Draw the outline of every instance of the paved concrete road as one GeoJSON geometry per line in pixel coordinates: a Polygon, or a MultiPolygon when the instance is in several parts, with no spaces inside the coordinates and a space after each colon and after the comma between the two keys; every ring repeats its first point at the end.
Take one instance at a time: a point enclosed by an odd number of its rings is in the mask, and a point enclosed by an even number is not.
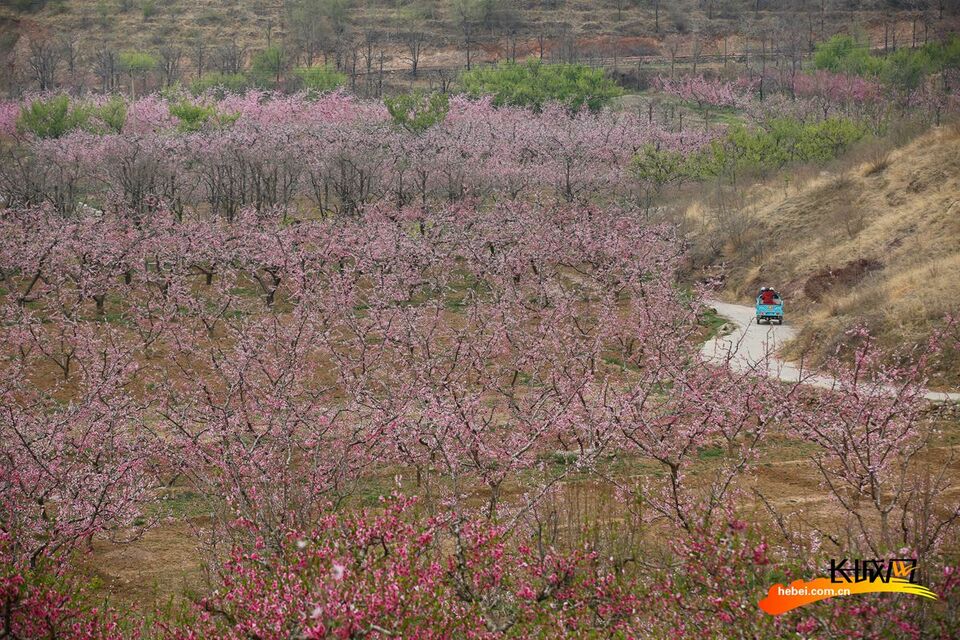
{"type": "MultiPolygon", "coordinates": [[[[729,320],[734,329],[731,333],[713,338],[703,345],[701,353],[708,360],[718,362],[729,362],[730,366],[739,371],[751,370],[789,382],[801,382],[824,388],[833,388],[837,382],[832,378],[815,374],[810,370],[779,359],[776,355],[784,343],[795,337],[796,333],[790,324],[778,325],[756,324],[753,307],[710,300],[706,304],[716,309],[719,315],[729,320]]],[[[927,399],[940,402],[947,401],[960,402],[960,393],[931,392],[924,394],[927,399]]]]}

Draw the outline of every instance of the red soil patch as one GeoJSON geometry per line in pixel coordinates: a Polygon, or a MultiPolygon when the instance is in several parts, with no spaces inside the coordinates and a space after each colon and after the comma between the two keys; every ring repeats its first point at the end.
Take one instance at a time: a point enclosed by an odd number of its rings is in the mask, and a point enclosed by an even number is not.
{"type": "Polygon", "coordinates": [[[881,263],[875,260],[861,258],[851,262],[837,269],[828,269],[815,274],[806,280],[803,287],[804,294],[810,299],[819,303],[831,290],[838,286],[851,287],[860,282],[866,275],[883,267],[881,263]]]}

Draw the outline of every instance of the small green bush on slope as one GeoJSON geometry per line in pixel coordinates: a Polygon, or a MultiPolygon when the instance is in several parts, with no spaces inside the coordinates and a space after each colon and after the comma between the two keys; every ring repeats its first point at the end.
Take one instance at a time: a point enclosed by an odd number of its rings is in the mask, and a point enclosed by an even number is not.
{"type": "Polygon", "coordinates": [[[462,81],[465,92],[475,98],[491,94],[495,106],[506,105],[528,107],[538,110],[550,102],[559,102],[574,110],[585,107],[596,112],[614,97],[621,95],[621,89],[599,69],[593,69],[584,65],[566,64],[543,64],[535,61],[521,64],[509,62],[492,67],[477,68],[464,74],[462,81]]]}

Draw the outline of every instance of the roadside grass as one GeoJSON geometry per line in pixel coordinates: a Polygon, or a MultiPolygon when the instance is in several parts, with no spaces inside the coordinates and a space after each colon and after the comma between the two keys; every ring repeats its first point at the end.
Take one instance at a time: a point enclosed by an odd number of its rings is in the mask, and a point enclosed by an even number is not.
{"type": "Polygon", "coordinates": [[[187,487],[181,486],[176,486],[165,489],[156,502],[151,503],[148,515],[153,516],[165,516],[180,520],[186,520],[204,517],[209,514],[213,505],[212,499],[187,487]]]}
{"type": "Polygon", "coordinates": [[[704,341],[720,336],[725,335],[732,330],[727,320],[718,313],[715,309],[710,308],[699,315],[698,321],[706,330],[704,341]]]}

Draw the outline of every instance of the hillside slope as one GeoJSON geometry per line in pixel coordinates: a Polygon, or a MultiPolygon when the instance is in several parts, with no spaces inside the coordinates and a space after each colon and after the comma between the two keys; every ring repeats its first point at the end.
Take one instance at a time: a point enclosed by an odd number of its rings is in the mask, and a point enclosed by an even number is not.
{"type": "MultiPolygon", "coordinates": [[[[195,76],[199,62],[206,72],[235,64],[217,62],[223,48],[247,64],[254,53],[274,43],[284,46],[287,62],[307,60],[304,39],[313,40],[319,58],[348,68],[365,68],[368,54],[374,67],[382,62],[386,71],[408,73],[410,52],[404,34],[419,33],[424,36],[417,53],[421,71],[459,69],[465,65],[465,33],[470,33],[473,63],[539,55],[548,60],[604,62],[631,56],[690,56],[696,49],[698,59],[741,54],[748,48],[767,48],[769,34],[803,31],[811,43],[838,31],[862,30],[876,46],[913,43],[956,31],[959,12],[951,5],[925,14],[925,26],[918,31],[917,12],[876,0],[858,3],[856,7],[804,4],[783,0],[777,2],[676,0],[669,3],[579,0],[497,0],[466,3],[490,9],[464,27],[453,0],[420,0],[402,3],[388,0],[301,0],[281,2],[250,0],[18,0],[0,3],[0,90],[14,79],[26,87],[33,81],[29,62],[31,42],[70,45],[70,72],[59,71],[59,85],[97,87],[91,68],[99,51],[145,51],[155,55],[163,48],[172,53],[185,80],[195,76]],[[303,15],[293,10],[299,7],[315,7],[303,15]],[[338,8],[332,14],[321,7],[338,8]]],[[[60,66],[67,67],[66,53],[60,66]]]]}
{"type": "MultiPolygon", "coordinates": [[[[889,346],[918,343],[951,312],[960,308],[960,125],[936,128],[905,146],[837,174],[819,176],[789,195],[767,186],[739,211],[740,218],[726,223],[738,227],[737,242],[727,241],[715,262],[723,262],[727,298],[748,302],[760,286],[771,285],[783,291],[790,319],[803,327],[793,353],[809,345],[819,357],[832,351],[844,338],[844,332],[861,319],[889,346]]],[[[954,361],[943,363],[943,384],[955,384],[960,376],[960,366],[954,361]]],[[[687,215],[697,215],[699,209],[693,206],[687,215]]],[[[720,230],[730,237],[730,228],[720,230]]]]}

